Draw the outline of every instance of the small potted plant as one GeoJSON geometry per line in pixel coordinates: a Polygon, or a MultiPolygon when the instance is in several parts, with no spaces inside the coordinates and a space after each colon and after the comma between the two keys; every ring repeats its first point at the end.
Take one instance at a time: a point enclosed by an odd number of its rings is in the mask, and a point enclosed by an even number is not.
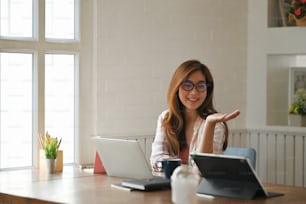
{"type": "Polygon", "coordinates": [[[56,171],[56,162],[58,150],[61,142],[61,138],[58,142],[58,140],[56,137],[52,137],[47,131],[44,137],[40,137],[40,141],[44,150],[46,161],[46,167],[48,172],[51,173],[55,173],[56,171]]]}
{"type": "Polygon", "coordinates": [[[295,101],[291,104],[289,108],[289,112],[291,116],[291,120],[294,117],[298,117],[301,122],[300,123],[301,126],[306,126],[306,90],[303,88],[299,88],[295,93],[295,101]]]}

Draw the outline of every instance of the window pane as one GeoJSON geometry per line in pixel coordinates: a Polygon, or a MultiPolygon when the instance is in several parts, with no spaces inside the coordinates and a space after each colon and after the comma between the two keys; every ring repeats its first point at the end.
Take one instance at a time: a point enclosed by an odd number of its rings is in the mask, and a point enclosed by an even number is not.
{"type": "Polygon", "coordinates": [[[74,39],[74,0],[46,0],[46,34],[46,38],[65,39],[74,39]]]}
{"type": "Polygon", "coordinates": [[[0,53],[0,74],[1,78],[0,89],[0,108],[1,112],[0,119],[0,164],[0,168],[7,168],[32,166],[32,54],[4,53],[0,53]]]}
{"type": "Polygon", "coordinates": [[[1,18],[0,25],[1,31],[0,35],[2,36],[11,37],[32,37],[32,30],[33,30],[32,26],[33,10],[32,1],[30,0],[0,0],[1,4],[0,3],[1,13],[1,18]]]}
{"type": "Polygon", "coordinates": [[[74,55],[47,54],[45,58],[46,67],[45,74],[45,128],[51,136],[62,138],[62,142],[60,148],[64,150],[64,163],[74,163],[74,66],[74,55]]]}

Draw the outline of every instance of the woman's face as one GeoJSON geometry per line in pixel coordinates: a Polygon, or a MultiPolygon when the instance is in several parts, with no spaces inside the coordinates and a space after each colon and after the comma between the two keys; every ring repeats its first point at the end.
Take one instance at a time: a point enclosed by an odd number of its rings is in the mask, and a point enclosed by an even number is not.
{"type": "Polygon", "coordinates": [[[205,76],[203,75],[201,71],[195,71],[188,76],[179,87],[179,98],[184,106],[185,106],[186,111],[194,111],[198,109],[205,100],[207,95],[207,89],[205,76]]]}

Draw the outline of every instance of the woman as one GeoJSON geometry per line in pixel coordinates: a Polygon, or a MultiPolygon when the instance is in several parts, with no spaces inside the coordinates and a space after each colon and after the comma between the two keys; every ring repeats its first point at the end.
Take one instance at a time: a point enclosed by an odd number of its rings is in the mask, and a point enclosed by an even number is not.
{"type": "Polygon", "coordinates": [[[155,171],[160,171],[160,161],[167,158],[181,158],[183,163],[187,163],[189,159],[189,152],[215,153],[223,153],[227,145],[228,132],[227,121],[236,117],[240,114],[239,109],[229,114],[218,113],[213,106],[213,98],[214,82],[211,74],[208,68],[203,64],[196,60],[188,60],[180,65],[176,70],[173,76],[169,86],[167,98],[169,109],[161,113],[159,117],[154,141],[152,145],[151,164],[155,171]]]}

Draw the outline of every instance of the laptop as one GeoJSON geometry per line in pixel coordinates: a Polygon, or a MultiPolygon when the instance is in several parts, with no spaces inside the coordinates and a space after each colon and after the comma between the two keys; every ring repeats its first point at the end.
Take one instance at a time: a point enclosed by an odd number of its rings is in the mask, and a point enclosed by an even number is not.
{"type": "Polygon", "coordinates": [[[204,195],[221,196],[225,197],[245,199],[267,198],[284,195],[281,193],[271,192],[267,192],[252,166],[248,158],[239,156],[224,155],[220,154],[214,154],[196,153],[191,155],[197,166],[203,178],[198,188],[197,193],[199,195],[204,195]]]}
{"type": "Polygon", "coordinates": [[[101,159],[105,169],[108,176],[118,177],[122,178],[129,179],[122,182],[122,186],[134,188],[135,189],[148,191],[151,190],[156,190],[166,188],[170,188],[170,181],[163,176],[159,176],[153,175],[151,166],[148,161],[138,141],[136,140],[119,139],[115,138],[109,138],[97,136],[92,138],[96,146],[97,151],[101,159]]]}

